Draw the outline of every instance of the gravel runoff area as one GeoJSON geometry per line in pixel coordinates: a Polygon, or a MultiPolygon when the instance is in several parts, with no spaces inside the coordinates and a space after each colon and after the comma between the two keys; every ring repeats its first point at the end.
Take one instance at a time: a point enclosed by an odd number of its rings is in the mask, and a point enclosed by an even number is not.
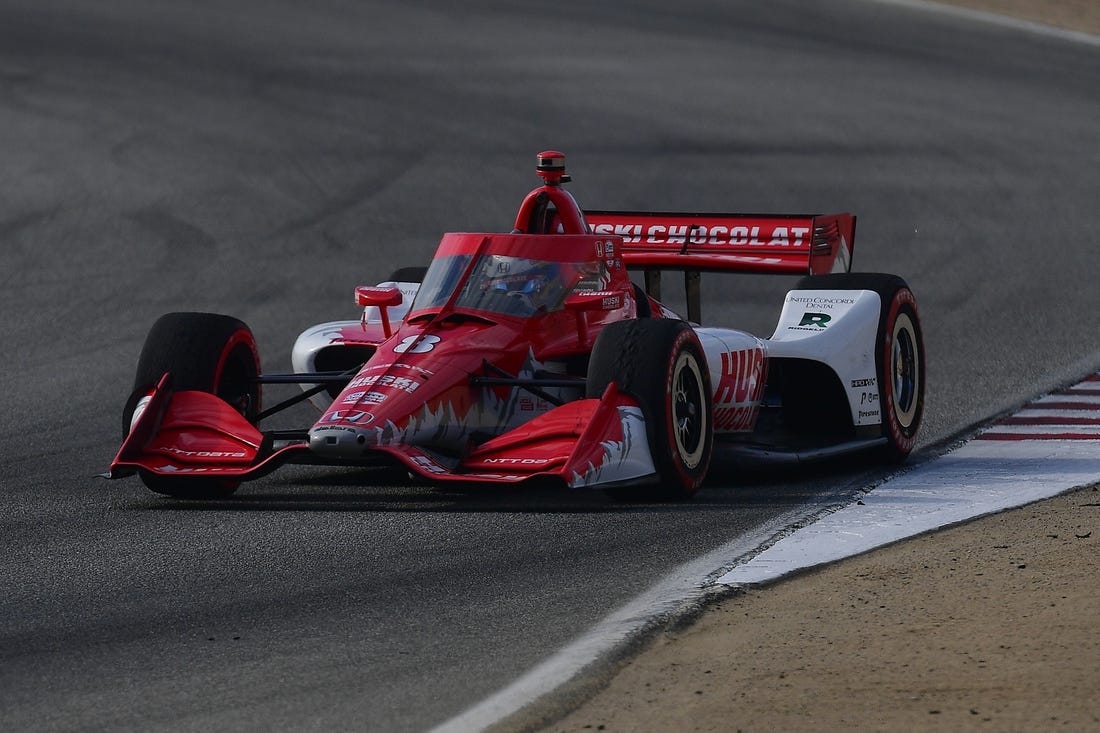
{"type": "MultiPolygon", "coordinates": [[[[564,733],[601,731],[948,730],[1100,730],[1100,583],[1096,583],[1096,559],[1100,554],[1100,490],[1094,485],[1042,502],[922,536],[768,586],[740,592],[706,609],[692,624],[662,632],[615,669],[578,687],[573,700],[599,688],[599,692],[543,730],[564,733]]],[[[1100,0],[954,0],[954,5],[999,13],[1077,31],[1100,34],[1100,0]]],[[[512,721],[505,725],[526,727],[534,721],[512,721]]],[[[542,709],[537,712],[552,717],[565,712],[542,709]]]]}

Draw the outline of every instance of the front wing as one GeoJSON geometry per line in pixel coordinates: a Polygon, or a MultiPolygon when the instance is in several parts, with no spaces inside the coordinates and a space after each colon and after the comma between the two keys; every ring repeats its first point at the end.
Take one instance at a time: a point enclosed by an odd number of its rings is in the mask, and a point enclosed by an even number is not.
{"type": "Polygon", "coordinates": [[[477,446],[461,457],[449,456],[426,446],[399,443],[371,448],[359,462],[323,458],[311,452],[305,440],[260,431],[218,397],[201,391],[172,391],[167,373],[144,405],[105,477],[119,478],[143,471],[156,476],[197,477],[241,482],[257,478],[286,463],[333,465],[372,465],[389,458],[405,466],[412,473],[433,482],[514,483],[538,477],[559,479],[571,487],[593,487],[646,481],[656,476],[641,408],[612,384],[600,399],[584,399],[565,404],[521,426],[477,446]]]}

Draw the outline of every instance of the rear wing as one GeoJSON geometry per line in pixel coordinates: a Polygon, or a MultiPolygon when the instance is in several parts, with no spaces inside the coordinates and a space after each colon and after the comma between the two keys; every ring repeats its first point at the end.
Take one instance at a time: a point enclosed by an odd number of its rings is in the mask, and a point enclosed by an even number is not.
{"type": "Polygon", "coordinates": [[[852,214],[812,215],[699,214],[592,211],[584,213],[593,234],[622,236],[621,257],[626,267],[645,270],[645,292],[657,300],[661,300],[661,271],[682,270],[684,274],[688,321],[701,323],[700,271],[805,275],[846,272],[851,268],[856,221],[852,214]]]}
{"type": "Polygon", "coordinates": [[[856,219],[852,214],[812,215],[700,214],[586,211],[585,216],[593,234],[622,236],[622,258],[627,267],[654,270],[716,271],[805,275],[849,271],[851,266],[856,219]]]}

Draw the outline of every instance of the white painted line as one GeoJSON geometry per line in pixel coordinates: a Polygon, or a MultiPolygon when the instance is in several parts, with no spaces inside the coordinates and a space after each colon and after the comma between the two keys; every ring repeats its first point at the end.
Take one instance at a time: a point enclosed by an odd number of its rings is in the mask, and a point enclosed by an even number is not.
{"type": "MultiPolygon", "coordinates": [[[[860,502],[845,507],[784,538],[754,558],[722,575],[716,582],[727,585],[747,585],[773,581],[793,572],[832,562],[932,530],[1057,495],[1072,488],[1100,480],[1100,424],[1011,424],[1036,410],[1026,408],[983,431],[975,440],[936,460],[894,478],[867,493],[860,502]]],[[[1090,420],[1100,419],[1100,403],[1091,409],[1073,410],[1073,416],[1090,420]]],[[[1092,378],[1081,384],[1096,385],[1092,378]]]]}
{"type": "Polygon", "coordinates": [[[1100,425],[1089,424],[1073,425],[1061,423],[1036,425],[1032,424],[1010,424],[998,425],[978,437],[983,440],[990,433],[1002,434],[1011,433],[1026,436],[1039,436],[1048,435],[1055,431],[1070,431],[1087,436],[1094,436],[1100,440],[1100,425]]]}
{"type": "Polygon", "coordinates": [[[877,3],[897,6],[973,20],[998,26],[1056,38],[1063,40],[1095,46],[1100,46],[1100,36],[1088,33],[1060,28],[1041,23],[1023,20],[999,14],[937,3],[926,0],[870,0],[877,3]]]}
{"type": "Polygon", "coordinates": [[[1074,394],[1067,391],[1042,397],[1034,401],[1031,405],[1037,407],[1051,405],[1075,405],[1078,407],[1070,409],[1091,409],[1094,407],[1100,407],[1100,396],[1088,394],[1074,394]]]}
{"type": "Polygon", "coordinates": [[[1061,409],[1043,409],[1032,407],[1028,407],[1019,411],[1014,417],[1022,419],[1051,418],[1055,419],[1068,420],[1081,419],[1083,415],[1087,415],[1091,411],[1085,410],[1061,409]]]}
{"type": "Polygon", "coordinates": [[[1011,424],[1020,425],[1060,425],[1064,426],[1079,425],[1091,425],[1100,424],[1100,417],[1093,417],[1083,413],[1066,410],[1023,410],[1014,416],[1011,424]]]}

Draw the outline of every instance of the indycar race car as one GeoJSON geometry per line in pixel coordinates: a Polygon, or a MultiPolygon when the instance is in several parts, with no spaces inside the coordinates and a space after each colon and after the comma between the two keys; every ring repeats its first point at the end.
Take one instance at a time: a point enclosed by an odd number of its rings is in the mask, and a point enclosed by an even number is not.
{"type": "Polygon", "coordinates": [[[293,374],[263,374],[253,334],[244,323],[224,315],[173,312],[158,319],[147,338],[123,415],[124,440],[105,477],[137,475],[154,492],[180,498],[217,498],[287,462],[356,467],[394,461],[427,482],[501,483],[550,478],[568,487],[601,487],[616,496],[688,497],[704,482],[715,446],[746,457],[795,462],[859,451],[897,461],[912,451],[923,412],[925,358],[916,302],[905,282],[895,275],[850,272],[856,220],[851,214],[816,215],[683,214],[583,211],[566,189],[565,155],[551,150],[536,156],[541,185],[525,197],[510,233],[447,233],[427,268],[405,267],[378,285],[355,288],[359,318],[316,325],[300,335],[293,348],[293,374]],[[786,296],[773,335],[764,339],[739,330],[700,325],[700,271],[805,275],[786,296]],[[312,426],[297,430],[261,430],[262,420],[308,398],[321,412],[312,426]],[[661,271],[684,272],[687,318],[681,317],[660,302],[661,271]],[[302,384],[301,392],[265,410],[261,406],[261,387],[288,383],[302,384]],[[645,288],[631,282],[627,269],[641,270],[645,288]]]}

